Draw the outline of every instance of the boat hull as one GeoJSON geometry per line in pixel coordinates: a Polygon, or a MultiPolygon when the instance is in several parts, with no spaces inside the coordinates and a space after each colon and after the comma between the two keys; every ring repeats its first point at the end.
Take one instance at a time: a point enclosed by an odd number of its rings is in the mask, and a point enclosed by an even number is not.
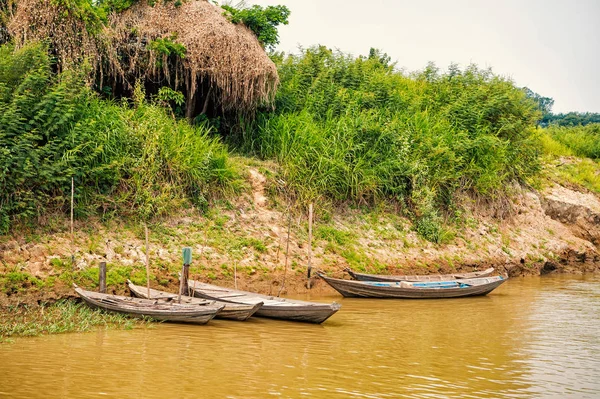
{"type": "Polygon", "coordinates": [[[414,282],[444,281],[462,279],[470,279],[491,276],[494,272],[494,268],[489,268],[483,271],[464,273],[460,273],[437,275],[388,275],[368,274],[355,272],[349,269],[345,269],[354,280],[363,281],[397,282],[405,281],[414,282]]]}
{"type": "Polygon", "coordinates": [[[320,324],[337,312],[342,306],[334,302],[330,304],[313,302],[301,301],[258,294],[249,292],[230,289],[203,283],[195,282],[191,280],[188,283],[188,287],[194,292],[194,296],[208,299],[234,303],[251,304],[263,301],[263,305],[256,311],[255,316],[283,320],[304,322],[320,324]]]}
{"type": "Polygon", "coordinates": [[[201,324],[205,324],[213,318],[219,312],[223,309],[223,305],[217,306],[206,306],[160,303],[154,300],[135,298],[93,292],[76,288],[75,291],[88,306],[114,312],[128,315],[135,318],[150,318],[154,320],[184,323],[201,324]]]}
{"type": "MultiPolygon", "coordinates": [[[[481,278],[480,281],[473,281],[478,279],[463,280],[466,282],[478,283],[471,285],[460,281],[440,282],[439,287],[402,286],[403,282],[366,282],[350,280],[345,280],[332,278],[319,274],[327,283],[345,297],[380,298],[416,299],[456,298],[487,295],[507,280],[501,277],[481,278]]],[[[411,283],[414,284],[426,284],[424,283],[411,283]]]]}
{"type": "Polygon", "coordinates": [[[313,307],[296,307],[289,309],[282,309],[276,306],[266,306],[264,305],[257,311],[256,316],[275,319],[312,323],[318,324],[322,323],[338,311],[341,306],[338,304],[334,304],[331,306],[327,305],[316,309],[313,307]]]}
{"type": "MultiPolygon", "coordinates": [[[[200,305],[215,304],[220,304],[224,306],[222,310],[214,318],[240,321],[245,321],[255,314],[262,307],[262,301],[256,304],[250,305],[204,299],[187,296],[181,296],[181,303],[188,304],[196,304],[200,305]]],[[[179,295],[158,290],[150,289],[151,298],[169,302],[177,301],[179,295]]],[[[128,280],[128,286],[132,294],[139,298],[148,298],[147,288],[135,285],[128,280]]]]}

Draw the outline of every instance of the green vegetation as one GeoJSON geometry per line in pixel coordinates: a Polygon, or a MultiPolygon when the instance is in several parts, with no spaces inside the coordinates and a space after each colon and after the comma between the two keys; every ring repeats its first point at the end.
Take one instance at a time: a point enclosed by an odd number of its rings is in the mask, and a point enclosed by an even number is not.
{"type": "Polygon", "coordinates": [[[555,180],[561,183],[581,185],[592,191],[600,193],[600,124],[592,124],[584,127],[580,126],[574,127],[562,127],[552,126],[543,130],[541,140],[545,155],[546,174],[551,180],[555,180]]]}
{"type": "Polygon", "coordinates": [[[176,121],[161,107],[146,102],[141,87],[135,90],[133,108],[126,101],[120,104],[102,100],[85,86],[81,74],[69,71],[58,74],[52,73],[52,64],[45,48],[37,43],[15,50],[9,45],[0,46],[0,204],[0,231],[6,232],[11,224],[19,220],[30,220],[52,210],[67,210],[71,179],[75,179],[76,215],[118,212],[122,215],[145,217],[165,215],[187,204],[206,208],[209,197],[237,189],[238,174],[230,164],[227,150],[216,138],[212,138],[208,127],[193,127],[184,121],[176,121]]]}
{"type": "Polygon", "coordinates": [[[591,124],[600,124],[600,113],[582,112],[578,112],[560,113],[556,114],[552,113],[552,108],[554,104],[554,98],[546,97],[534,92],[525,86],[523,90],[527,97],[533,100],[536,104],[538,109],[541,113],[541,117],[538,121],[538,124],[543,127],[554,126],[564,126],[568,127],[581,126],[585,126],[591,124]]]}
{"type": "Polygon", "coordinates": [[[12,306],[2,312],[0,320],[0,343],[8,341],[13,336],[34,336],[48,334],[70,332],[81,332],[90,331],[99,327],[110,328],[130,329],[143,322],[128,318],[127,316],[89,308],[85,304],[64,300],[53,304],[38,306],[12,306]]]}
{"type": "Polygon", "coordinates": [[[257,5],[250,7],[245,7],[243,2],[235,6],[227,5],[220,6],[225,10],[225,14],[231,22],[236,24],[242,23],[252,31],[264,47],[272,50],[279,42],[279,38],[277,28],[280,24],[287,25],[290,11],[286,6],[282,5],[262,7],[257,5]]]}
{"type": "MultiPolygon", "coordinates": [[[[235,73],[248,69],[212,70],[214,77],[185,75],[204,68],[203,60],[214,58],[214,48],[193,53],[187,26],[177,32],[155,32],[146,25],[130,26],[131,18],[110,28],[132,39],[146,40],[142,49],[124,42],[103,42],[99,29],[107,26],[107,13],[129,9],[137,0],[60,0],[49,9],[57,14],[48,20],[80,31],[81,43],[57,39],[46,44],[6,44],[0,47],[0,230],[6,233],[15,223],[30,222],[52,212],[63,213],[68,210],[71,178],[75,183],[76,216],[97,215],[152,219],[189,207],[207,211],[210,200],[240,191],[241,180],[225,146],[214,135],[213,125],[242,153],[278,161],[282,173],[268,190],[284,195],[301,207],[309,202],[370,208],[393,204],[395,210],[410,218],[419,236],[439,244],[454,238],[451,223],[460,222],[461,213],[456,198],[466,192],[490,199],[506,195],[509,182],[530,181],[541,169],[540,156],[542,148],[554,156],[575,155],[598,159],[600,151],[598,124],[569,129],[552,126],[540,134],[534,125],[551,113],[553,101],[472,64],[463,71],[453,64],[445,73],[432,64],[412,75],[399,71],[386,54],[372,48],[368,56],[356,57],[319,46],[303,50],[297,55],[272,54],[281,82],[273,110],[253,111],[273,96],[276,78],[269,61],[261,77],[235,73]],[[89,87],[105,86],[104,93],[121,100],[107,101],[89,87]],[[177,118],[184,116],[199,122],[199,127],[177,118]],[[228,99],[243,92],[234,107],[228,99]],[[186,38],[189,50],[176,40],[186,38]]],[[[267,49],[279,43],[277,27],[288,22],[290,11],[286,6],[248,7],[242,4],[222,6],[229,21],[246,25],[267,49]]],[[[338,246],[349,246],[354,237],[332,227],[320,227],[315,236],[338,246]]],[[[595,188],[595,168],[561,168],[574,181],[595,188]]],[[[255,239],[229,241],[228,246],[236,252],[247,246],[264,253],[270,243],[255,239]]],[[[212,241],[228,221],[227,216],[215,215],[211,235],[212,241]]],[[[92,236],[85,250],[100,255],[102,250],[92,236]]],[[[30,16],[19,16],[24,29],[31,29],[30,16]]],[[[0,29],[6,25],[9,14],[2,11],[0,29]]],[[[1,0],[5,10],[13,6],[12,0],[1,0]]],[[[381,231],[381,235],[398,235],[396,231],[381,231]]]]}
{"type": "Polygon", "coordinates": [[[170,38],[158,38],[150,42],[149,46],[150,50],[156,52],[160,56],[157,62],[159,67],[163,67],[168,62],[170,57],[177,58],[184,58],[187,51],[184,45],[176,42],[177,36],[176,34],[172,34],[170,38]]]}
{"type": "Polygon", "coordinates": [[[486,196],[503,194],[507,181],[527,179],[539,170],[539,147],[533,127],[538,115],[534,103],[510,81],[473,66],[462,71],[453,65],[447,73],[441,73],[432,65],[410,77],[396,70],[386,55],[374,50],[366,57],[357,58],[321,47],[306,49],[298,56],[276,56],[281,82],[276,101],[276,112],[260,114],[249,138],[247,132],[242,143],[263,157],[276,159],[284,168],[284,176],[287,187],[300,202],[319,201],[338,203],[349,201],[359,204],[375,204],[380,200],[393,199],[407,204],[408,213],[417,223],[417,230],[422,236],[441,243],[446,235],[441,227],[443,220],[440,211],[452,203],[454,193],[463,190],[472,190],[486,196]]]}
{"type": "MultiPolygon", "coordinates": [[[[565,146],[572,154],[577,156],[600,160],[600,123],[583,126],[566,127],[556,126],[551,126],[545,129],[545,133],[555,141],[565,146]]],[[[558,154],[562,156],[567,154],[558,154]]]]}
{"type": "Polygon", "coordinates": [[[600,113],[582,112],[568,112],[570,113],[549,114],[545,115],[541,122],[543,126],[548,126],[552,125],[559,126],[585,126],[591,124],[600,124],[600,113]]]}

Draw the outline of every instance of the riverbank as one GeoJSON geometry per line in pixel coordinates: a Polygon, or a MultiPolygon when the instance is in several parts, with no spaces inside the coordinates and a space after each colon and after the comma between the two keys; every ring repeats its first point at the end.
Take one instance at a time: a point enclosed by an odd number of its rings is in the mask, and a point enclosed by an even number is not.
{"type": "MultiPolygon", "coordinates": [[[[340,277],[346,267],[374,273],[421,274],[471,271],[493,266],[500,272],[513,276],[547,273],[579,273],[600,271],[600,258],[597,246],[600,242],[600,201],[595,194],[550,183],[541,192],[514,186],[510,198],[491,202],[464,196],[461,203],[462,214],[443,244],[435,244],[424,240],[415,233],[409,220],[391,205],[380,209],[365,208],[321,209],[316,205],[312,267],[340,277]]],[[[305,294],[308,253],[308,224],[306,215],[300,212],[293,213],[290,219],[282,199],[276,195],[277,167],[269,163],[257,163],[247,168],[247,192],[237,198],[216,203],[204,216],[191,209],[179,216],[168,218],[149,225],[151,285],[166,290],[177,290],[182,247],[192,247],[194,259],[190,272],[192,278],[233,287],[235,276],[239,287],[264,293],[305,294]],[[291,219],[289,249],[287,245],[288,220],[291,219]]],[[[67,219],[62,216],[46,220],[43,227],[20,231],[17,235],[0,237],[0,305],[37,304],[73,297],[72,282],[91,289],[98,288],[98,263],[107,261],[109,293],[126,293],[125,280],[130,279],[145,286],[145,248],[143,224],[113,219],[106,222],[95,220],[77,221],[72,242],[67,219]]],[[[316,280],[311,291],[327,293],[330,288],[316,280]]]]}

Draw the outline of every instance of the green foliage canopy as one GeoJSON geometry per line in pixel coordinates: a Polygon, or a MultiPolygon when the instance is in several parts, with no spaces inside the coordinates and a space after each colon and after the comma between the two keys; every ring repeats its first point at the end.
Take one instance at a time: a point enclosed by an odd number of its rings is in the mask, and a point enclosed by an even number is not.
{"type": "Polygon", "coordinates": [[[279,42],[279,37],[277,28],[280,24],[287,25],[290,11],[286,6],[282,5],[262,7],[257,5],[247,8],[238,8],[228,5],[221,5],[231,22],[236,24],[241,23],[250,29],[256,36],[261,44],[268,49],[273,49],[279,42]]]}

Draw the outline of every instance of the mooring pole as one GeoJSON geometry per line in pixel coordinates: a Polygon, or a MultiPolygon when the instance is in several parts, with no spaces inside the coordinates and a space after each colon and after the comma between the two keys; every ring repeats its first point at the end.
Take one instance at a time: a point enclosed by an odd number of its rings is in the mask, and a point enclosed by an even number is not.
{"type": "Polygon", "coordinates": [[[313,213],[313,206],[312,202],[309,206],[309,217],[308,248],[308,258],[307,281],[307,285],[308,289],[311,289],[311,282],[312,260],[312,235],[313,213]]]}
{"type": "Polygon", "coordinates": [[[183,294],[188,295],[188,285],[189,271],[189,267],[192,261],[192,249],[186,246],[183,250],[183,266],[180,281],[180,287],[178,299],[178,302],[181,303],[181,297],[183,294]]]}
{"type": "Polygon", "coordinates": [[[99,267],[99,292],[102,293],[106,293],[106,262],[100,262],[99,267]]]}

